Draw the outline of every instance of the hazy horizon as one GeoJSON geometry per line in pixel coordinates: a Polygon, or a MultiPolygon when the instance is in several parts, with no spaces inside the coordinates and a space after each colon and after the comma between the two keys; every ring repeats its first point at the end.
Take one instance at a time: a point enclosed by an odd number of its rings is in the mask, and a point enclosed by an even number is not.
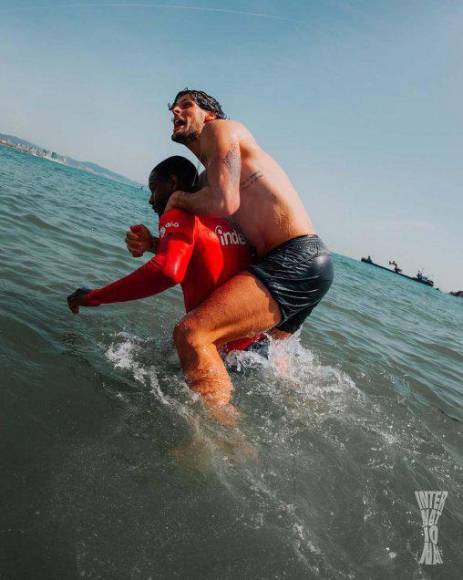
{"type": "Polygon", "coordinates": [[[26,2],[0,1],[0,25],[1,131],[82,161],[91,161],[143,184],[153,164],[172,153],[192,157],[186,149],[170,141],[171,126],[167,103],[185,86],[205,89],[221,101],[226,114],[247,124],[260,144],[281,163],[298,189],[318,231],[335,252],[356,258],[369,254],[382,265],[394,257],[409,275],[422,268],[443,291],[463,289],[463,264],[459,221],[463,210],[461,153],[463,142],[461,100],[463,77],[461,69],[463,6],[450,1],[370,2],[325,1],[308,5],[292,0],[284,3],[268,0],[217,2],[199,0],[182,4],[140,2],[72,3],[46,2],[32,6],[26,2]]]}

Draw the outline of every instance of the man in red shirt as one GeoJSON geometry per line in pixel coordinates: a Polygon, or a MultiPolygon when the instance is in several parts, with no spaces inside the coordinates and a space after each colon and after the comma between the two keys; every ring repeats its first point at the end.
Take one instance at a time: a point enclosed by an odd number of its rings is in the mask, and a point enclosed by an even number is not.
{"type": "MultiPolygon", "coordinates": [[[[77,315],[80,307],[94,307],[99,305],[145,298],[160,293],[177,284],[181,284],[186,311],[191,311],[211,295],[213,291],[239,272],[251,264],[251,249],[241,232],[227,219],[208,216],[196,216],[178,208],[174,208],[164,213],[170,195],[176,190],[191,191],[199,179],[194,165],[184,157],[176,156],[167,159],[156,166],[150,174],[149,185],[152,194],[149,202],[159,217],[159,238],[153,237],[145,225],[132,226],[126,239],[129,250],[135,256],[141,256],[146,251],[155,251],[155,257],[130,274],[101,288],[92,290],[80,288],[68,297],[69,309],[77,315]]],[[[225,352],[245,349],[264,336],[259,335],[234,341],[222,346],[225,352]]]]}

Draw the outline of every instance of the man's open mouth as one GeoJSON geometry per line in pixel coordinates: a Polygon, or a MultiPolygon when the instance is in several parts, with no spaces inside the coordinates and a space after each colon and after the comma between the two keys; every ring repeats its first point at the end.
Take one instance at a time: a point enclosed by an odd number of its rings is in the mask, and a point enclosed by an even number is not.
{"type": "Polygon", "coordinates": [[[185,121],[181,119],[177,118],[178,119],[174,119],[173,123],[174,127],[174,132],[178,130],[178,129],[186,124],[186,121],[185,121]]]}

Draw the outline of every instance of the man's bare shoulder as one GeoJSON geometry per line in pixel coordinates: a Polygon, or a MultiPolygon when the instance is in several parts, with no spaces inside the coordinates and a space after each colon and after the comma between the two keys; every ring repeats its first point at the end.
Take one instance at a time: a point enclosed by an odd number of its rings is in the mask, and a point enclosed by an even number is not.
{"type": "Polygon", "coordinates": [[[217,119],[207,123],[204,128],[201,135],[201,143],[206,147],[219,142],[240,142],[244,140],[254,140],[251,133],[241,122],[229,120],[221,120],[217,119]]]}
{"type": "Polygon", "coordinates": [[[206,137],[221,135],[230,135],[235,133],[245,128],[243,124],[237,121],[218,119],[210,121],[205,125],[202,133],[202,137],[206,137]]]}

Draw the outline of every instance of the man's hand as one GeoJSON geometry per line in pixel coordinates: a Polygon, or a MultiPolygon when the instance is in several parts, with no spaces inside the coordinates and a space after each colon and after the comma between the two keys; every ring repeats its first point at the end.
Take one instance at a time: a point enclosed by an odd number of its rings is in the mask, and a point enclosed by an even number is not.
{"type": "Polygon", "coordinates": [[[140,257],[147,251],[156,251],[156,246],[157,238],[153,237],[147,227],[141,224],[131,226],[126,235],[125,241],[129,252],[135,257],[140,257]]]}
{"type": "Polygon", "coordinates": [[[79,314],[79,308],[82,306],[86,307],[91,306],[88,302],[86,297],[90,290],[86,288],[78,288],[76,291],[67,297],[67,302],[69,308],[73,314],[79,314]]]}

